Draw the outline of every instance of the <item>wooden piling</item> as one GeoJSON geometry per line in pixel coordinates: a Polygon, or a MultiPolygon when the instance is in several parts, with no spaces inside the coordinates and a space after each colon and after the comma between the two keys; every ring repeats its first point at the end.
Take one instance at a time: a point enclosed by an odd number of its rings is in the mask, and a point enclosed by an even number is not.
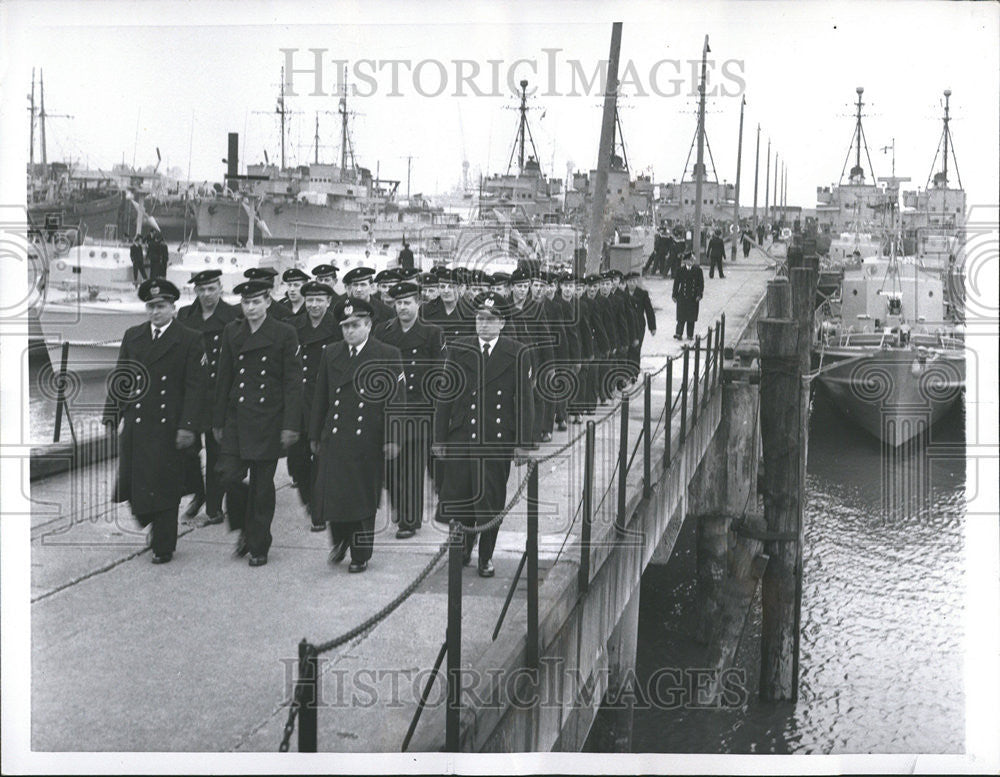
{"type": "Polygon", "coordinates": [[[695,516],[697,531],[697,610],[699,614],[698,640],[708,644],[715,624],[718,621],[722,587],[726,576],[729,519],[726,515],[714,513],[695,516]]]}

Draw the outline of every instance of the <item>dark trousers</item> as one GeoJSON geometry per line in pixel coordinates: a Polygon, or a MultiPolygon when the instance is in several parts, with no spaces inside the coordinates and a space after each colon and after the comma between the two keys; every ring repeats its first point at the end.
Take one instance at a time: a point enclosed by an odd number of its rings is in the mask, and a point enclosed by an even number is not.
{"type": "Polygon", "coordinates": [[[373,515],[360,521],[342,522],[330,522],[329,526],[332,540],[335,545],[345,540],[350,543],[350,554],[352,562],[367,562],[372,556],[374,538],[375,516],[373,515]]]}
{"type": "Polygon", "coordinates": [[[223,487],[217,468],[219,453],[219,445],[216,441],[211,431],[197,434],[196,441],[196,447],[200,446],[203,438],[206,454],[204,478],[202,476],[200,456],[195,452],[185,458],[185,484],[191,484],[192,488],[190,492],[194,494],[196,498],[205,500],[206,515],[213,516],[220,514],[222,510],[223,487]]]}
{"type": "MultiPolygon", "coordinates": [[[[505,507],[507,482],[510,474],[511,458],[483,458],[473,455],[467,459],[457,462],[445,460],[439,462],[439,468],[445,468],[447,472],[435,520],[446,523],[455,520],[466,526],[481,526],[490,522],[505,507]]],[[[495,548],[500,526],[498,525],[490,530],[464,534],[465,554],[471,555],[478,541],[479,564],[483,564],[491,559],[495,548]]]]}
{"type": "Polygon", "coordinates": [[[568,407],[570,413],[578,414],[583,413],[594,413],[596,402],[594,390],[594,378],[593,374],[595,369],[592,363],[584,362],[578,374],[577,390],[568,407]]]}
{"type": "Polygon", "coordinates": [[[132,260],[132,266],[133,282],[138,282],[140,276],[144,282],[147,278],[146,270],[143,261],[132,260]]]}
{"type": "Polygon", "coordinates": [[[399,454],[396,458],[387,460],[386,465],[386,485],[391,506],[398,518],[399,529],[416,530],[422,526],[424,503],[424,486],[430,435],[430,419],[407,418],[407,424],[414,422],[419,428],[406,430],[399,454]]]}
{"type": "Polygon", "coordinates": [[[159,556],[171,554],[175,551],[178,534],[178,508],[176,504],[172,508],[135,516],[137,520],[142,527],[151,525],[151,548],[153,553],[159,556]]]}
{"type": "MultiPolygon", "coordinates": [[[[311,450],[308,440],[303,437],[287,451],[287,466],[289,474],[295,484],[301,501],[311,516],[313,512],[311,508],[311,497],[315,481],[316,459],[311,450]]],[[[314,525],[323,525],[313,520],[314,525]]]]}
{"type": "Polygon", "coordinates": [[[676,324],[675,335],[683,335],[684,329],[686,324],[687,338],[690,339],[693,337],[696,319],[689,319],[687,320],[678,320],[676,324]]]}
{"type": "Polygon", "coordinates": [[[275,508],[275,496],[274,477],[277,465],[277,460],[248,461],[232,455],[222,454],[219,458],[219,472],[226,495],[227,513],[230,530],[239,530],[243,535],[252,556],[266,556],[272,541],[270,530],[275,508]],[[242,481],[249,471],[249,486],[242,481]]]}
{"type": "Polygon", "coordinates": [[[709,276],[710,278],[714,277],[715,268],[718,268],[720,278],[725,277],[722,269],[723,257],[724,256],[719,255],[710,257],[710,269],[709,276]]]}
{"type": "Polygon", "coordinates": [[[641,338],[638,345],[630,346],[628,350],[628,362],[631,375],[635,378],[637,378],[640,370],[640,357],[642,340],[641,338]]]}
{"type": "Polygon", "coordinates": [[[742,250],[744,258],[748,258],[751,248],[751,243],[748,241],[744,241],[742,245],[742,250]]]}

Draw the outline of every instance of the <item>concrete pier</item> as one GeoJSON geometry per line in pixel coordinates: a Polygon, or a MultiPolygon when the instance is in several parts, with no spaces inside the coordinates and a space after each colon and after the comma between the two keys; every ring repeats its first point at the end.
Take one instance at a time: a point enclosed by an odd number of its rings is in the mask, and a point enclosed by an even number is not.
{"type": "MultiPolygon", "coordinates": [[[[32,745],[35,750],[275,751],[285,722],[300,638],[319,643],[357,626],[406,588],[446,539],[446,528],[426,521],[416,539],[397,541],[386,511],[379,513],[374,557],[367,573],[357,576],[327,565],[328,536],[308,532],[309,520],[279,463],[277,506],[269,564],[257,570],[229,557],[235,538],[221,526],[184,526],[173,563],[155,567],[127,507],[108,503],[113,461],[32,483],[32,745]]],[[[581,750],[603,699],[626,699],[612,710],[604,740],[609,751],[629,749],[628,679],[634,666],[640,577],[646,565],[667,556],[688,513],[737,512],[754,480],[749,453],[755,386],[720,387],[699,399],[698,417],[680,448],[675,416],[671,467],[663,469],[665,430],[662,423],[652,436],[652,492],[643,500],[641,446],[628,472],[625,534],[615,535],[618,414],[613,406],[598,407],[591,579],[586,595],[578,591],[583,444],[540,466],[540,667],[537,676],[525,671],[527,580],[522,576],[497,641],[490,638],[527,539],[523,499],[503,522],[495,558],[497,577],[484,581],[470,568],[463,577],[463,700],[461,749],[469,751],[581,750]]],[[[319,751],[398,752],[445,633],[448,566],[442,562],[394,613],[359,637],[320,657],[319,751]]],[[[726,279],[707,279],[698,330],[701,334],[725,312],[728,346],[749,328],[773,271],[755,251],[750,260],[726,265],[726,279]]],[[[643,369],[653,373],[679,352],[668,280],[644,280],[657,312],[658,332],[644,343],[643,369]]],[[[437,678],[409,751],[435,751],[444,747],[445,684],[437,678]]],[[[652,416],[674,400],[681,376],[674,371],[674,395],[668,396],[662,371],[653,382],[652,416]]],[[[629,405],[629,449],[640,436],[643,407],[641,390],[629,405]]],[[[541,452],[555,450],[584,427],[572,426],[541,452]]],[[[525,475],[523,468],[512,468],[509,497],[525,475]]]]}

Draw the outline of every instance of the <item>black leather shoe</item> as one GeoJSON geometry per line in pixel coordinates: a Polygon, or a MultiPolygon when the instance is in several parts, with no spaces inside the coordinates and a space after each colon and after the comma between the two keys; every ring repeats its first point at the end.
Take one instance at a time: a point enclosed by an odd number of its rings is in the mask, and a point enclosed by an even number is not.
{"type": "Polygon", "coordinates": [[[562,432],[567,431],[567,425],[564,420],[560,420],[557,425],[557,431],[562,432]]]}
{"type": "Polygon", "coordinates": [[[164,564],[170,562],[172,558],[172,553],[168,553],[160,555],[154,553],[152,556],[152,564],[164,564]]]}
{"type": "Polygon", "coordinates": [[[574,414],[571,420],[571,424],[578,425],[582,423],[581,415],[579,414],[574,414]]]}
{"type": "Polygon", "coordinates": [[[241,558],[245,556],[249,553],[249,548],[245,536],[241,534],[239,538],[233,554],[237,558],[241,558]]]}
{"type": "Polygon", "coordinates": [[[205,502],[204,496],[196,496],[192,498],[192,500],[188,507],[184,512],[184,516],[188,518],[193,518],[197,516],[205,502]]]}
{"type": "Polygon", "coordinates": [[[552,441],[552,434],[546,431],[541,433],[541,437],[540,438],[542,443],[547,443],[552,441]]]}
{"type": "Polygon", "coordinates": [[[494,567],[490,559],[485,561],[486,562],[480,561],[478,565],[478,573],[480,577],[486,578],[490,578],[494,577],[495,573],[494,567]]]}
{"type": "Polygon", "coordinates": [[[208,515],[204,522],[203,521],[202,526],[217,525],[223,523],[224,519],[224,515],[220,512],[213,515],[208,515]]]}
{"type": "Polygon", "coordinates": [[[398,539],[407,539],[414,536],[416,532],[412,529],[401,529],[396,530],[395,537],[398,539]]]}
{"type": "Polygon", "coordinates": [[[682,338],[683,337],[679,334],[675,334],[674,333],[673,338],[677,340],[681,340],[682,338]]]}
{"type": "Polygon", "coordinates": [[[367,561],[352,561],[347,570],[351,573],[357,573],[364,572],[367,568],[367,561]]]}
{"type": "Polygon", "coordinates": [[[335,544],[329,555],[329,562],[332,564],[338,564],[345,558],[349,547],[349,541],[343,540],[335,544]]]}
{"type": "Polygon", "coordinates": [[[471,561],[472,553],[472,549],[467,550],[463,551],[462,562],[463,567],[470,565],[471,561]]]}
{"type": "Polygon", "coordinates": [[[255,556],[251,555],[249,562],[249,566],[253,567],[257,567],[262,566],[267,564],[268,559],[266,555],[262,556],[255,556]]]}
{"type": "Polygon", "coordinates": [[[326,530],[326,526],[324,523],[323,525],[311,524],[310,529],[311,532],[322,532],[326,530]]]}

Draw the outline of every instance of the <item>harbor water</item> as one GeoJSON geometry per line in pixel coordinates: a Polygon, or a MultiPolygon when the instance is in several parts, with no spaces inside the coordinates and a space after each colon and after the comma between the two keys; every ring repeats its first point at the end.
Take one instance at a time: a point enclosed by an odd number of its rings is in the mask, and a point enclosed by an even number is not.
{"type": "MultiPolygon", "coordinates": [[[[636,704],[632,748],[637,753],[962,753],[965,733],[963,658],[965,475],[964,458],[934,453],[964,444],[964,415],[961,402],[932,430],[930,444],[915,452],[884,455],[877,440],[843,420],[820,392],[815,395],[811,420],[805,534],[799,698],[797,703],[764,703],[757,698],[761,617],[759,590],[739,648],[737,663],[741,688],[722,709],[699,708],[695,694],[676,694],[676,705],[636,704]]],[[[692,640],[697,628],[695,605],[695,530],[688,520],[668,565],[647,568],[641,586],[637,673],[641,689],[663,667],[697,668],[705,647],[692,640]]]]}

